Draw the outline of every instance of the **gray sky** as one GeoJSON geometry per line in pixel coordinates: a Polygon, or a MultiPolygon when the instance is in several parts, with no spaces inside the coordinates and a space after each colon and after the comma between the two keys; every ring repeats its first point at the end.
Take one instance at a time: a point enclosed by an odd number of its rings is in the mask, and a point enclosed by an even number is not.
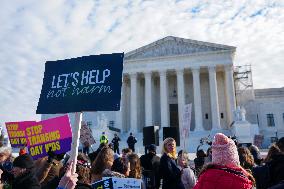
{"type": "Polygon", "coordinates": [[[203,41],[229,45],[238,47],[234,65],[252,64],[254,88],[261,88],[284,87],[284,0],[254,0],[249,1],[241,0],[234,1],[222,0],[136,0],[84,0],[80,1],[70,0],[24,0],[2,0],[0,4],[0,93],[0,122],[10,121],[31,120],[40,119],[35,113],[41,88],[45,61],[63,59],[94,54],[118,52],[127,52],[162,38],[169,35],[203,41]]]}

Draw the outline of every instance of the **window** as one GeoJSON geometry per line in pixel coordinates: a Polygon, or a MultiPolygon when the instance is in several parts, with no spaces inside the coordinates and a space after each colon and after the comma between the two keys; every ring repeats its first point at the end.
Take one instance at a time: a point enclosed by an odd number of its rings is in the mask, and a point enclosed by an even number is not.
{"type": "Polygon", "coordinates": [[[275,125],[274,119],[274,115],[272,114],[267,114],[267,123],[268,127],[274,127],[275,125]]]}
{"type": "Polygon", "coordinates": [[[225,118],[224,117],[224,114],[222,112],[221,114],[221,119],[225,118]]]}
{"type": "Polygon", "coordinates": [[[109,127],[114,127],[114,121],[109,121],[109,127]]]}
{"type": "Polygon", "coordinates": [[[205,119],[208,119],[208,113],[205,114],[205,119]]]}

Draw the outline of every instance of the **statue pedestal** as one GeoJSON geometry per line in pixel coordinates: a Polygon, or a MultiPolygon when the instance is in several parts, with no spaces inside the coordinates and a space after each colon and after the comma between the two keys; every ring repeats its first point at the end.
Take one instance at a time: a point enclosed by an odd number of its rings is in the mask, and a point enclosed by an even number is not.
{"type": "Polygon", "coordinates": [[[257,133],[258,135],[258,128],[256,128],[256,125],[252,125],[252,124],[246,121],[237,121],[233,124],[232,129],[232,134],[236,136],[239,143],[253,143],[254,137],[257,133]]]}

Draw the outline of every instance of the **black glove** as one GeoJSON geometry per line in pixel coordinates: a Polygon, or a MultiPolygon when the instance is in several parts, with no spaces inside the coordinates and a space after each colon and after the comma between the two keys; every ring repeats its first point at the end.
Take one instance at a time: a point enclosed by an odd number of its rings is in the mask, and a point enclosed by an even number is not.
{"type": "Polygon", "coordinates": [[[48,157],[48,158],[47,162],[50,163],[52,162],[56,155],[51,149],[51,148],[50,146],[48,153],[47,151],[48,157]]]}

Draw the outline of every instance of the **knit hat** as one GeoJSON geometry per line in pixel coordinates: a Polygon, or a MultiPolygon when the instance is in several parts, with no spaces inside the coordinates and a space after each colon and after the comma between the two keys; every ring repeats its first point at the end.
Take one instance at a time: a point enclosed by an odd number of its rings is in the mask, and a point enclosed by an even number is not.
{"type": "Polygon", "coordinates": [[[231,167],[235,167],[240,165],[238,153],[237,148],[233,140],[221,133],[217,133],[214,137],[214,140],[212,146],[212,163],[218,165],[226,166],[231,167]]]}
{"type": "Polygon", "coordinates": [[[152,151],[156,152],[156,145],[154,144],[150,144],[148,147],[149,152],[150,151],[152,151]]]}
{"type": "Polygon", "coordinates": [[[16,157],[13,163],[14,168],[15,167],[24,168],[30,169],[34,167],[34,162],[32,156],[28,154],[23,154],[25,155],[21,155],[17,157],[16,157]]]}

